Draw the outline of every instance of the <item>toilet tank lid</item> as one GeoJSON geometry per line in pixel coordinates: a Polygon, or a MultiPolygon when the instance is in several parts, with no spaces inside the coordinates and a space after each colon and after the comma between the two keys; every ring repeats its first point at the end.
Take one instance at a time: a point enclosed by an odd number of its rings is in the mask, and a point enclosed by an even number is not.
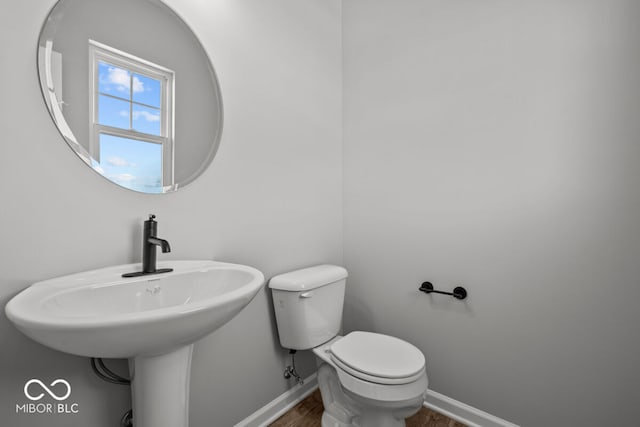
{"type": "Polygon", "coordinates": [[[348,275],[346,269],[340,266],[325,264],[297,270],[275,276],[269,280],[269,287],[272,289],[287,291],[304,291],[316,288],[345,279],[348,275]]]}

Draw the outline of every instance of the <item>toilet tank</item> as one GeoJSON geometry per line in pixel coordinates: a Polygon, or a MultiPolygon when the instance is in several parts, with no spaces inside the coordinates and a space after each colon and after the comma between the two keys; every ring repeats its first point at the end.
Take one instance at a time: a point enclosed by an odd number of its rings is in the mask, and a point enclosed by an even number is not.
{"type": "Polygon", "coordinates": [[[275,276],[269,282],[272,294],[278,332],[281,345],[285,348],[299,350],[311,349],[335,337],[340,331],[341,327],[347,271],[343,267],[332,265],[319,265],[275,276]]]}

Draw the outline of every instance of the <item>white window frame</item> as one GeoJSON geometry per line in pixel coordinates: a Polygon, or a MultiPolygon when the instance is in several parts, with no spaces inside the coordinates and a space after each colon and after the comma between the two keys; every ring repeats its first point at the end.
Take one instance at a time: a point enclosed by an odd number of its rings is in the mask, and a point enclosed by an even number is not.
{"type": "Polygon", "coordinates": [[[175,110],[174,106],[175,76],[174,72],[167,68],[95,41],[89,39],[90,124],[90,153],[92,158],[100,163],[100,135],[104,134],[158,144],[162,146],[162,180],[163,192],[174,187],[174,169],[175,165],[174,156],[174,130],[175,110]],[[99,78],[99,62],[105,62],[127,70],[132,73],[143,75],[161,81],[161,103],[160,108],[161,118],[161,136],[144,133],[131,129],[125,129],[103,125],[98,122],[99,78]]]}

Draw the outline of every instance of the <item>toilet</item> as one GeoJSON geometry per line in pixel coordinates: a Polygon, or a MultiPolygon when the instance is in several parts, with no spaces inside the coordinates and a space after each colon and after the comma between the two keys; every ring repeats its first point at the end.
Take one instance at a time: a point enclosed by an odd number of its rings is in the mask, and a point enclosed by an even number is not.
{"type": "Polygon", "coordinates": [[[355,331],[344,336],[340,336],[347,272],[343,267],[332,265],[319,265],[275,276],[268,282],[272,292],[279,338],[282,347],[293,350],[313,350],[318,364],[318,382],[324,406],[321,427],[396,427],[405,426],[405,418],[415,414],[423,405],[428,383],[425,367],[425,358],[421,351],[411,344],[396,337],[371,332],[355,331]]]}

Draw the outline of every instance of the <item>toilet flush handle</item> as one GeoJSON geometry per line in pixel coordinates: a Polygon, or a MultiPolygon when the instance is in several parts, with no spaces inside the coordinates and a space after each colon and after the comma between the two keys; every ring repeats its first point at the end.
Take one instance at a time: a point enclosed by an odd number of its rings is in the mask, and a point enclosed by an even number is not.
{"type": "Polygon", "coordinates": [[[307,292],[301,293],[299,297],[302,298],[311,298],[313,295],[313,291],[309,291],[307,292]]]}

